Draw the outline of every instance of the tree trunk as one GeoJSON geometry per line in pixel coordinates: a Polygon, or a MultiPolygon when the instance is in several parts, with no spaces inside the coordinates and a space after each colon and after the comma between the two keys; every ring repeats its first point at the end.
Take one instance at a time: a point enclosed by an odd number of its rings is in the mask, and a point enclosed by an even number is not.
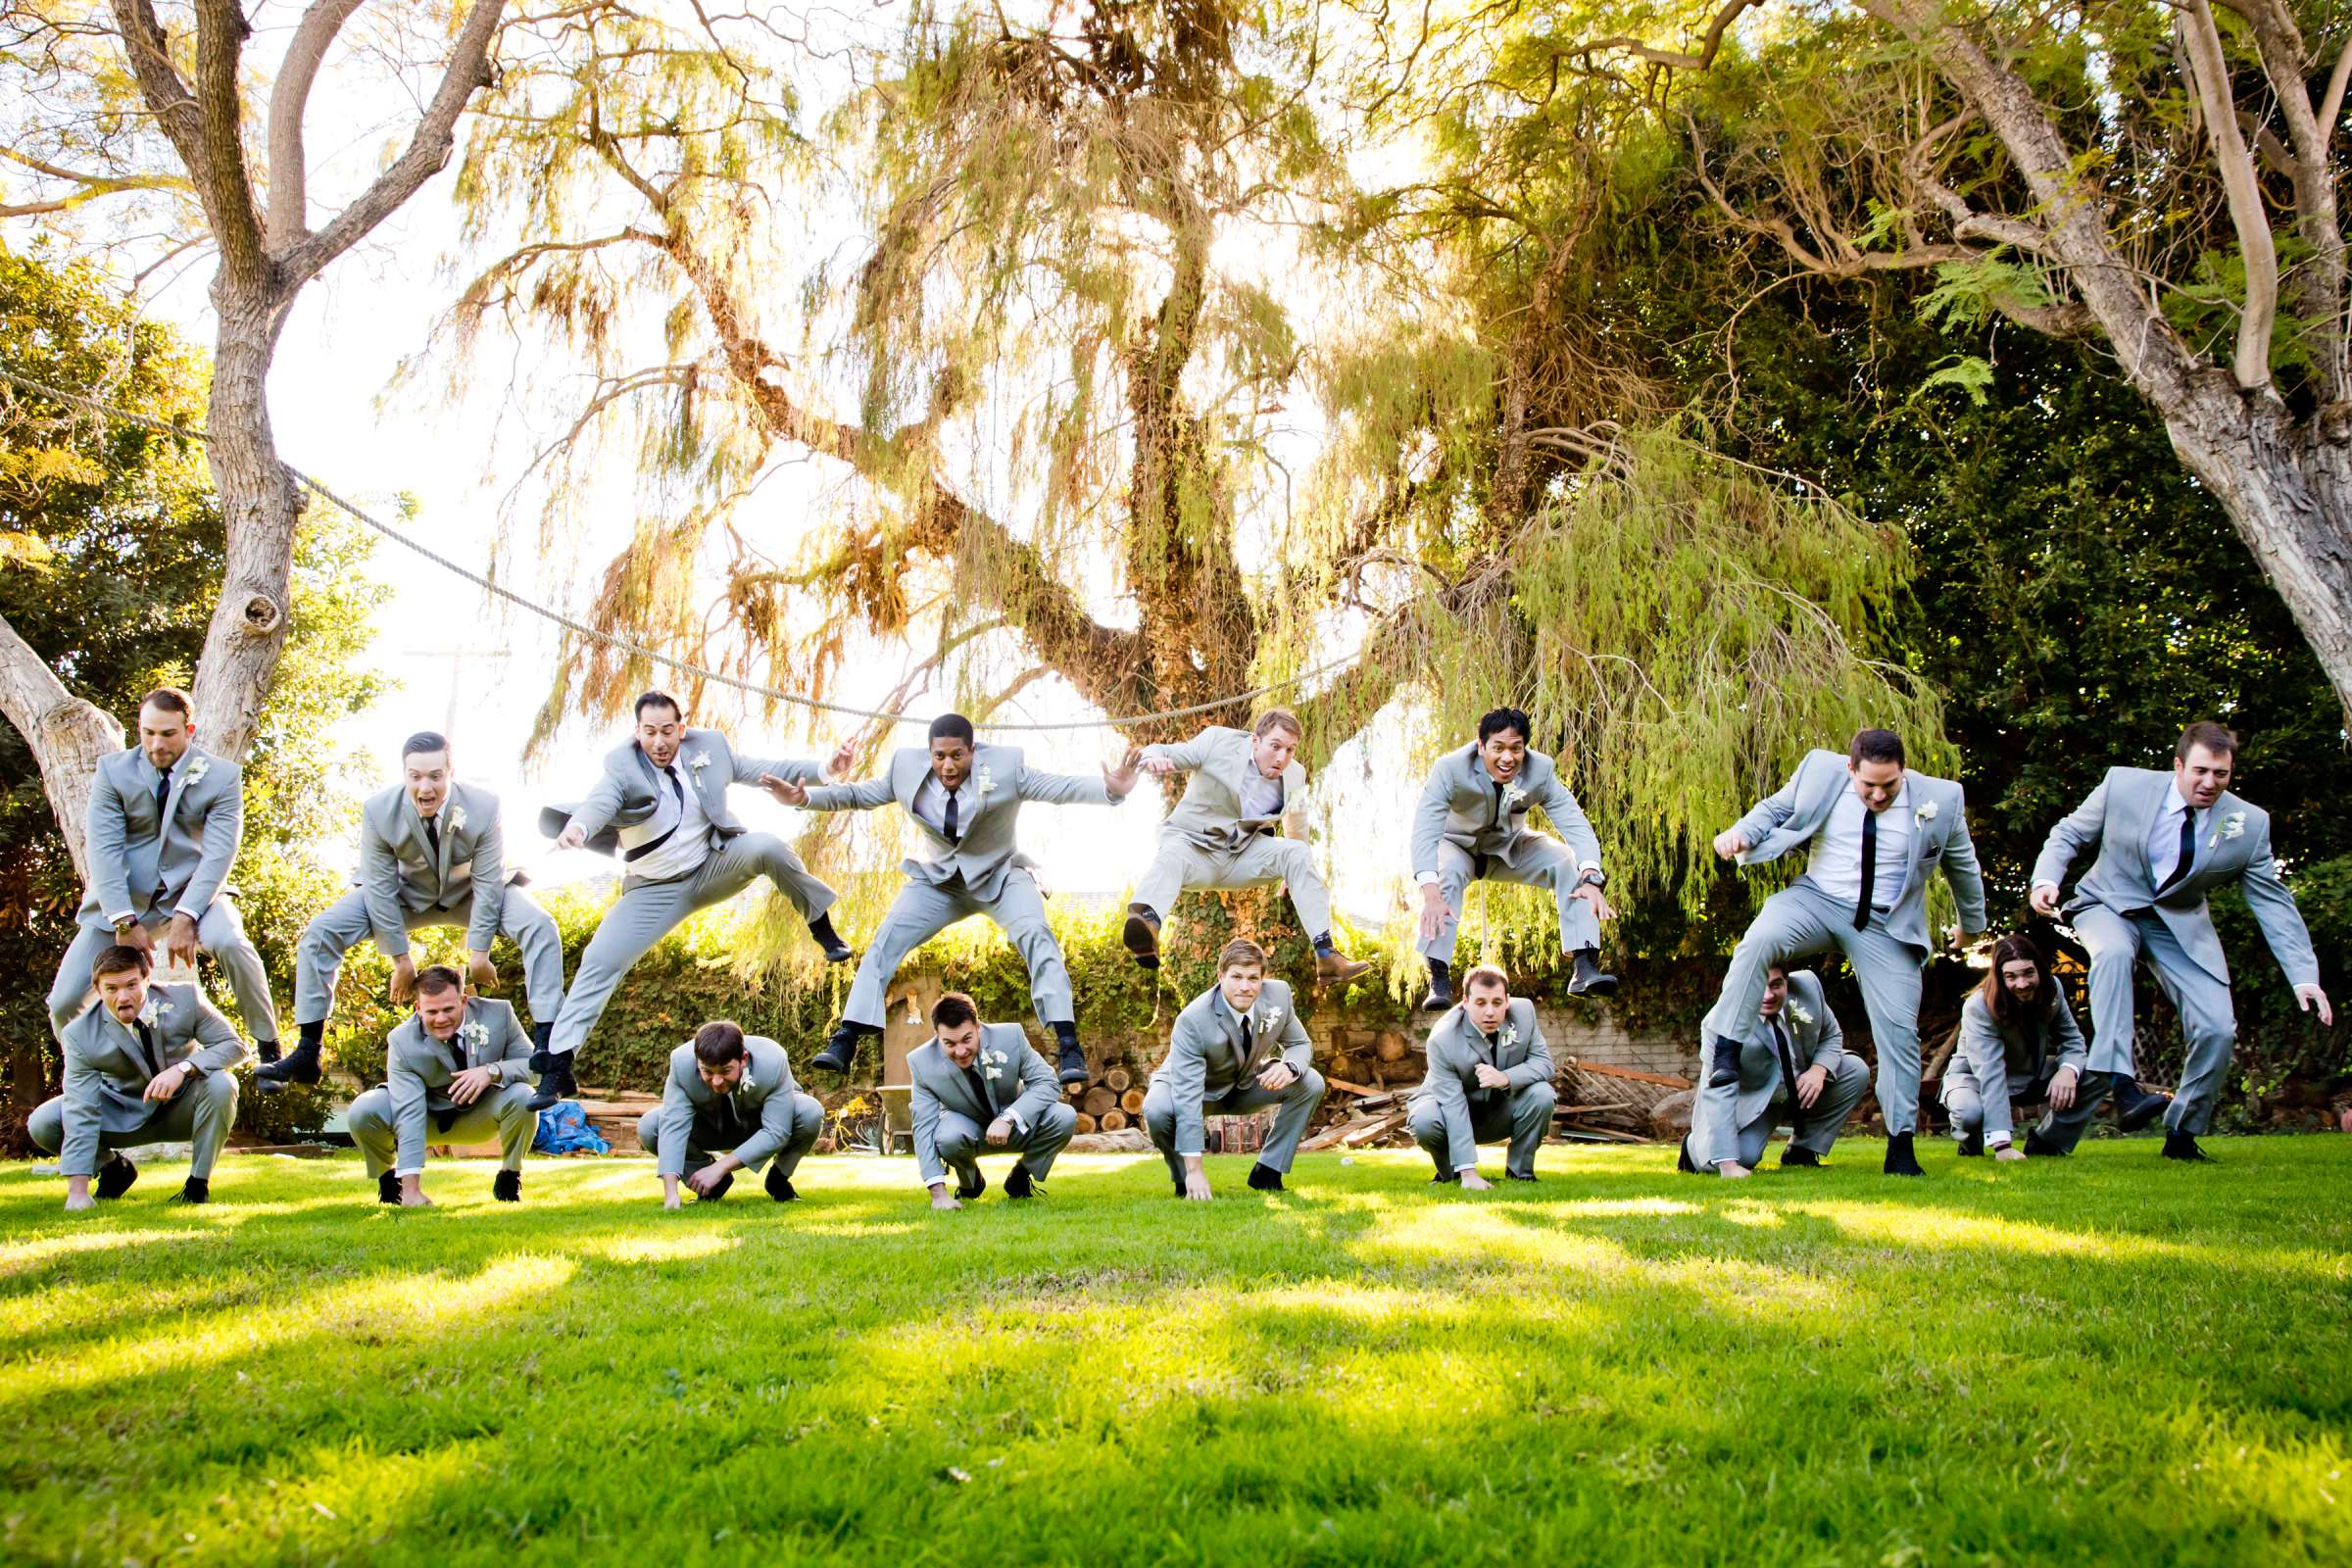
{"type": "Polygon", "coordinates": [[[28,644],[0,618],[0,713],[24,736],[39,769],[44,789],[76,872],[86,886],[89,879],[84,832],[92,781],[101,757],[123,748],[123,732],[114,717],[69,691],[28,644]]]}

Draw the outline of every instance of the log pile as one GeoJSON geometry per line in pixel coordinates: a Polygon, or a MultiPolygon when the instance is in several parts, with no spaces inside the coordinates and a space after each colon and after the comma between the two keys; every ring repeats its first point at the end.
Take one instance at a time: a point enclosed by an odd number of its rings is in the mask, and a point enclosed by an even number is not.
{"type": "Polygon", "coordinates": [[[1657,1136],[1662,1102],[1693,1087],[1688,1079],[1568,1057],[1562,1060],[1558,1083],[1561,1102],[1554,1110],[1556,1131],[1574,1139],[1606,1143],[1649,1143],[1657,1136]]]}

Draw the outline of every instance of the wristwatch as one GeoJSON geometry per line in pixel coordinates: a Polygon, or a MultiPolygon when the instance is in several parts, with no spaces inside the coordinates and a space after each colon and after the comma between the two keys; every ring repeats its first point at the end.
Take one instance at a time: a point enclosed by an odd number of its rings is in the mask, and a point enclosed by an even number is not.
{"type": "Polygon", "coordinates": [[[1579,884],[1590,883],[1597,888],[1605,886],[1608,880],[1607,873],[1601,867],[1593,866],[1584,869],[1579,879],[1579,884]]]}

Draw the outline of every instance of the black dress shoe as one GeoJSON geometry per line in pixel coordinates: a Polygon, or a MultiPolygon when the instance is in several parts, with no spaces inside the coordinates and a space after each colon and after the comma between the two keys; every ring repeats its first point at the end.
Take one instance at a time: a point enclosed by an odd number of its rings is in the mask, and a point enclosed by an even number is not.
{"type": "Polygon", "coordinates": [[[2177,1130],[2168,1131],[2162,1152],[2162,1157],[2189,1162],[2216,1162],[2198,1145],[2193,1135],[2177,1130]]]}
{"type": "Polygon", "coordinates": [[[2027,1134],[2023,1146],[2024,1152],[2031,1157],[2045,1157],[2062,1156],[2066,1152],[2054,1142],[2046,1138],[2036,1129],[2030,1129],[2027,1134]]]}
{"type": "Polygon", "coordinates": [[[1916,1158],[1913,1134],[1888,1135],[1884,1167],[1885,1174],[1919,1177],[1926,1175],[1916,1158]]]}
{"type": "Polygon", "coordinates": [[[845,1020],[829,1034],[825,1048],[811,1061],[812,1068],[845,1075],[855,1060],[861,1039],[868,1033],[880,1033],[845,1020]]]}
{"type": "Polygon", "coordinates": [[[1157,916],[1141,907],[1131,906],[1122,929],[1122,941],[1141,967],[1155,970],[1159,964],[1158,939],[1161,923],[1157,916]]]}
{"type": "Polygon", "coordinates": [[[1720,1088],[1736,1085],[1740,1078],[1740,1059],[1743,1044],[1725,1037],[1717,1037],[1712,1046],[1711,1065],[1707,1083],[1710,1088],[1720,1088]]]}
{"type": "Polygon", "coordinates": [[[734,1179],[734,1172],[730,1171],[725,1174],[706,1192],[698,1195],[700,1201],[713,1202],[724,1197],[731,1187],[734,1179]]]}
{"type": "Polygon", "coordinates": [[[115,1153],[97,1171],[94,1185],[97,1199],[110,1200],[119,1198],[128,1191],[137,1179],[137,1167],[120,1153],[115,1153]]]}
{"type": "Polygon", "coordinates": [[[291,1084],[316,1085],[322,1077],[319,1048],[313,1045],[298,1045],[291,1054],[257,1068],[254,1077],[258,1088],[265,1094],[279,1093],[291,1084]]]}
{"type": "Polygon", "coordinates": [[[377,1180],[379,1204],[397,1205],[400,1201],[400,1189],[398,1176],[393,1171],[386,1171],[379,1174],[377,1180]]]}
{"type": "Polygon", "coordinates": [[[843,941],[836,937],[831,940],[819,943],[821,955],[829,964],[837,964],[849,962],[855,956],[853,950],[843,941]]]}
{"type": "Polygon", "coordinates": [[[1074,1040],[1060,1045],[1057,1054],[1057,1079],[1064,1086],[1084,1085],[1089,1082],[1092,1075],[1082,1049],[1074,1040]]]}
{"type": "Polygon", "coordinates": [[[1261,1162],[1253,1165],[1248,1177],[1248,1187],[1258,1191],[1275,1192],[1284,1191],[1283,1175],[1261,1162]]]}
{"type": "Polygon", "coordinates": [[[519,1171],[502,1169],[494,1175],[492,1194],[494,1200],[508,1202],[519,1202],[519,1171]]]}
{"type": "Polygon", "coordinates": [[[1507,1180],[1531,1183],[1539,1181],[1537,1174],[1514,1172],[1506,1169],[1505,1175],[1507,1180]]]}
{"type": "Polygon", "coordinates": [[[1982,1157],[1984,1153],[1984,1145],[1981,1131],[1968,1134],[1957,1141],[1957,1154],[1966,1157],[1982,1157]]]}
{"type": "Polygon", "coordinates": [[[574,1053],[550,1053],[548,1067],[542,1072],[537,1091],[528,1102],[528,1108],[537,1111],[545,1110],[566,1099],[575,1098],[578,1092],[573,1073],[574,1053]]]}
{"type": "Polygon", "coordinates": [[[767,1194],[773,1200],[780,1202],[796,1201],[799,1196],[788,1176],[784,1174],[779,1165],[771,1162],[765,1174],[764,1187],[767,1194]]]}
{"type": "Polygon", "coordinates": [[[1443,1013],[1455,1004],[1455,997],[1449,976],[1433,973],[1429,989],[1421,1004],[1421,1010],[1432,1013],[1443,1013]]]}
{"type": "Polygon", "coordinates": [[[1595,951],[1591,949],[1578,950],[1574,957],[1574,974],[1569,990],[1572,995],[1610,996],[1617,988],[1618,982],[1615,976],[1601,971],[1595,951]]]}
{"type": "Polygon", "coordinates": [[[983,1195],[988,1185],[985,1175],[975,1163],[967,1179],[959,1174],[955,1197],[963,1201],[973,1201],[983,1195]]]}
{"type": "Polygon", "coordinates": [[[170,1202],[187,1204],[203,1204],[209,1202],[209,1179],[190,1176],[184,1180],[181,1190],[171,1199],[170,1202]]]}
{"type": "Polygon", "coordinates": [[[2132,1080],[2118,1078],[2116,1085],[2117,1122],[2120,1131],[2134,1132],[2143,1128],[2163,1113],[2172,1103],[2172,1096],[2143,1090],[2132,1080]]]}
{"type": "Polygon", "coordinates": [[[1677,1166],[1678,1172],[1695,1174],[1702,1173],[1700,1167],[1694,1162],[1690,1150],[1688,1136],[1679,1145],[1677,1166]]]}
{"type": "Polygon", "coordinates": [[[1017,1163],[1004,1181],[1004,1192],[1008,1199],[1025,1200],[1042,1191],[1042,1186],[1034,1181],[1025,1164],[1017,1163]]]}
{"type": "Polygon", "coordinates": [[[1821,1168],[1824,1162],[1819,1154],[1791,1144],[1784,1149],[1778,1163],[1782,1168],[1821,1168]]]}
{"type": "Polygon", "coordinates": [[[1453,1184],[1459,1182],[1459,1172],[1440,1167],[1431,1179],[1431,1184],[1453,1184]]]}

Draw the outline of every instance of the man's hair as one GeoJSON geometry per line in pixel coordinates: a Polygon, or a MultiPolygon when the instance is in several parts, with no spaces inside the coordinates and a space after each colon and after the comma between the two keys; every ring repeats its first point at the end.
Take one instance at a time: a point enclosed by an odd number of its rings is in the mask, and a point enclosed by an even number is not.
{"type": "Polygon", "coordinates": [[[1471,990],[1482,985],[1491,985],[1508,991],[1508,980],[1505,971],[1496,964],[1481,963],[1465,972],[1462,982],[1462,994],[1466,998],[1471,990]]]}
{"type": "Polygon", "coordinates": [[[978,1021],[979,1015],[976,1004],[970,996],[962,992],[951,991],[942,994],[930,1010],[930,1020],[936,1030],[956,1028],[978,1021]]]}
{"type": "Polygon", "coordinates": [[[677,699],[669,694],[659,690],[648,690],[636,698],[634,706],[634,717],[641,722],[648,708],[666,708],[682,718],[683,709],[677,699]]]}
{"type": "Polygon", "coordinates": [[[160,686],[149,691],[141,698],[140,705],[141,709],[151,706],[185,716],[192,716],[192,699],[184,689],[172,686],[160,686]]]}
{"type": "Polygon", "coordinates": [[[1481,745],[1495,734],[1515,730],[1524,741],[1532,741],[1532,727],[1529,715],[1522,710],[1507,706],[1494,709],[1482,715],[1478,723],[1478,738],[1481,745]]]}
{"type": "Polygon", "coordinates": [[[976,745],[975,728],[967,716],[956,712],[947,712],[939,715],[932,720],[927,731],[927,740],[932,743],[944,739],[959,739],[968,747],[976,745]]]}
{"type": "Polygon", "coordinates": [[[414,755],[450,752],[450,744],[446,736],[434,731],[418,731],[409,736],[404,742],[400,754],[403,760],[414,755]]]}
{"type": "Polygon", "coordinates": [[[745,1032],[737,1022],[729,1019],[709,1021],[698,1029],[693,1042],[696,1057],[702,1064],[714,1067],[727,1065],[745,1056],[747,1053],[745,1032]]]}
{"type": "Polygon", "coordinates": [[[1856,732],[1849,748],[1849,763],[1857,766],[1865,762],[1891,762],[1901,766],[1906,761],[1903,741],[1894,731],[1882,728],[1865,728],[1856,732]]]}
{"type": "Polygon", "coordinates": [[[1981,997],[1997,1024],[2016,1025],[2026,1020],[2030,1005],[2034,1017],[2041,1018],[2049,1015],[2054,998],[2054,984],[2042,953],[2035,943],[2023,934],[2011,934],[2000,939],[1992,949],[1990,968],[1980,988],[1981,997]],[[2031,1004],[2020,1004],[2009,991],[2001,976],[2004,965],[2018,961],[2032,961],[2035,966],[2040,982],[2031,1004]]]}
{"type": "Polygon", "coordinates": [[[1765,971],[1768,977],[1774,973],[1779,973],[1785,978],[1788,977],[1792,972],[1787,962],[1775,961],[1767,964],[1765,971]]]}
{"type": "Polygon", "coordinates": [[[417,996],[436,996],[463,988],[463,979],[457,969],[447,964],[432,964],[419,971],[416,981],[417,996]]]}
{"type": "Polygon", "coordinates": [[[152,971],[153,959],[149,951],[124,944],[115,944],[103,949],[92,962],[91,980],[93,984],[108,974],[135,971],[143,976],[152,971]]]}
{"type": "Polygon", "coordinates": [[[1272,730],[1279,728],[1287,731],[1295,737],[1302,737],[1302,727],[1297,715],[1288,709],[1268,709],[1255,719],[1251,731],[1253,738],[1262,738],[1272,730]]]}
{"type": "Polygon", "coordinates": [[[2176,760],[2185,763],[2193,748],[2202,747],[2210,752],[2233,758],[2238,746],[2238,736],[2224,725],[2212,720],[2197,720],[2184,727],[2176,745],[2176,760]]]}
{"type": "Polygon", "coordinates": [[[1259,944],[1245,938],[1238,938],[1228,942],[1220,952],[1217,964],[1218,973],[1241,964],[1254,964],[1262,970],[1266,965],[1266,953],[1259,944]]]}

